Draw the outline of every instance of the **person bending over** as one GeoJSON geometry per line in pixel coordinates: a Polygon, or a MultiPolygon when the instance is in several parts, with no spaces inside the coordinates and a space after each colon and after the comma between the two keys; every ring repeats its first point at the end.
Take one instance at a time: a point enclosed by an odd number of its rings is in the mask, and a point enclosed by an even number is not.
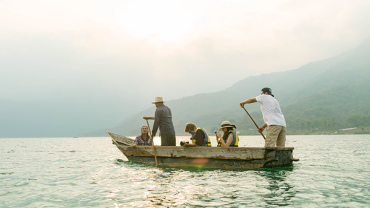
{"type": "Polygon", "coordinates": [[[265,146],[272,147],[277,146],[281,147],[285,147],[286,137],[286,122],[281,110],[279,103],[274,97],[272,93],[271,89],[266,87],[261,90],[261,95],[257,96],[258,97],[248,99],[240,103],[240,107],[244,108],[244,104],[248,104],[256,102],[260,102],[264,121],[264,125],[258,128],[258,132],[262,133],[267,126],[266,132],[267,136],[266,134],[265,146]]]}
{"type": "Polygon", "coordinates": [[[193,136],[191,138],[192,143],[190,144],[185,143],[184,145],[181,146],[188,147],[205,146],[210,147],[211,145],[211,143],[208,135],[205,129],[198,127],[198,128],[192,123],[187,123],[185,127],[184,132],[186,132],[193,136]]]}

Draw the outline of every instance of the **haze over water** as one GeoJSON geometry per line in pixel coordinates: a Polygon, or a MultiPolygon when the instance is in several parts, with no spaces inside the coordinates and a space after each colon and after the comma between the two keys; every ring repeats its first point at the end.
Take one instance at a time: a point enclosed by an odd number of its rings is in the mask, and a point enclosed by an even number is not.
{"type": "MultiPolygon", "coordinates": [[[[185,207],[274,207],[278,206],[297,207],[368,207],[370,203],[370,162],[369,143],[370,135],[322,135],[318,136],[288,136],[286,145],[295,147],[294,157],[301,160],[289,168],[234,171],[193,169],[159,168],[135,164],[127,161],[124,155],[114,146],[109,138],[44,138],[0,139],[0,207],[168,207],[172,206],[185,207]]],[[[241,146],[263,146],[263,139],[259,136],[241,136],[241,146]]],[[[178,137],[177,142],[188,139],[190,137],[178,137]]]]}

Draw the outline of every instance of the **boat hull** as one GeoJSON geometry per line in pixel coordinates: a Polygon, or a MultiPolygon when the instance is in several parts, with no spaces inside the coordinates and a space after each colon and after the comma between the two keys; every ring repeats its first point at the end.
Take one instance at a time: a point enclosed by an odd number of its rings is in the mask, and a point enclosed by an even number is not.
{"type": "MultiPolygon", "coordinates": [[[[283,162],[281,161],[257,160],[230,160],[220,159],[198,158],[195,159],[191,158],[174,158],[158,157],[157,160],[160,167],[187,168],[191,168],[214,169],[223,169],[227,170],[236,169],[246,169],[269,168],[288,167],[292,166],[292,160],[283,162]]],[[[128,160],[135,163],[148,165],[152,166],[156,165],[154,157],[143,157],[127,156],[128,160]]]]}
{"type": "Polygon", "coordinates": [[[110,134],[112,140],[119,150],[126,156],[129,161],[141,164],[155,166],[156,164],[154,154],[154,148],[157,157],[158,166],[163,167],[186,167],[195,168],[218,169],[245,169],[268,168],[288,167],[292,165],[293,162],[298,160],[293,158],[293,147],[226,147],[192,147],[170,146],[156,146],[153,148],[152,146],[141,146],[135,147],[125,144],[120,135],[110,134]]]}

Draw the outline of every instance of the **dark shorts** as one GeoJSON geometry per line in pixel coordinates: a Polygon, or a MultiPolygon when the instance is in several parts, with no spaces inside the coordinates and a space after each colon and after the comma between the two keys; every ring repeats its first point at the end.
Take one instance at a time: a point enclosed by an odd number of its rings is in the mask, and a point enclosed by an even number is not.
{"type": "Polygon", "coordinates": [[[161,146],[176,146],[176,136],[174,135],[161,135],[161,146]]]}

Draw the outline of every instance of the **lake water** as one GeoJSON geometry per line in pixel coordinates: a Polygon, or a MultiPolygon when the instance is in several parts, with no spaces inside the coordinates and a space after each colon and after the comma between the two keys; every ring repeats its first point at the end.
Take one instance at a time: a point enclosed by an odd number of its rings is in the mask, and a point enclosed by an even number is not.
{"type": "MultiPolygon", "coordinates": [[[[109,138],[42,138],[0,139],[0,207],[163,207],[276,207],[280,206],[295,207],[370,207],[370,135],[325,135],[311,136],[287,136],[287,146],[295,147],[294,157],[301,159],[289,168],[236,171],[165,168],[159,168],[135,164],[127,161],[123,154],[114,146],[109,138]]],[[[259,136],[240,136],[240,146],[263,146],[263,138],[259,136]]],[[[178,142],[189,139],[189,137],[178,137],[178,142]]],[[[214,136],[211,141],[215,147],[214,136]]]]}

